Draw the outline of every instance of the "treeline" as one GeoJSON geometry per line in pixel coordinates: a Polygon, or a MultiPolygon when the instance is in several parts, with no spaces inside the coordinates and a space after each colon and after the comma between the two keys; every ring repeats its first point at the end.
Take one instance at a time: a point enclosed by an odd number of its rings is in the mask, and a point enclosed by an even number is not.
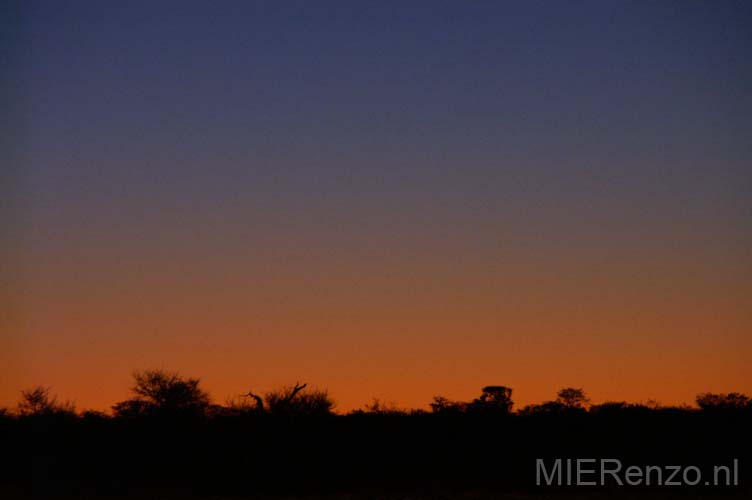
{"type": "MultiPolygon", "coordinates": [[[[558,490],[536,484],[536,459],[608,458],[621,460],[626,465],[693,465],[705,470],[738,462],[741,486],[700,491],[696,498],[719,496],[751,499],[752,457],[752,406],[744,394],[700,394],[696,406],[670,407],[624,403],[591,404],[582,388],[564,388],[550,401],[515,409],[512,388],[495,385],[485,387],[470,401],[453,401],[437,395],[426,410],[404,409],[376,400],[355,411],[338,414],[328,392],[299,383],[261,394],[250,390],[221,404],[214,403],[197,379],[163,371],[146,371],[135,374],[131,397],[114,404],[109,412],[77,411],[72,403],[59,400],[44,387],[24,391],[17,406],[5,410],[0,419],[0,498],[54,497],[97,498],[107,496],[122,498],[246,497],[257,498],[314,495],[339,498],[497,498],[511,492],[513,497],[526,498],[528,494],[550,496],[558,490]]],[[[606,495],[627,498],[622,490],[599,492],[593,499],[606,495]]],[[[655,494],[664,499],[665,488],[655,494]]]]}
{"type": "MultiPolygon", "coordinates": [[[[200,380],[164,370],[148,370],[134,373],[133,397],[112,405],[110,414],[91,410],[78,412],[71,401],[59,401],[49,388],[41,386],[21,392],[21,397],[15,408],[0,408],[0,416],[7,418],[20,418],[44,416],[98,418],[193,417],[212,418],[269,415],[327,416],[334,415],[335,403],[328,392],[299,383],[262,394],[257,394],[252,391],[230,398],[223,404],[212,403],[210,395],[200,387],[200,380]]],[[[441,396],[435,396],[429,405],[430,411],[419,409],[403,409],[394,404],[375,399],[360,409],[352,411],[350,415],[370,414],[400,416],[431,414],[452,415],[490,415],[527,417],[541,415],[569,415],[581,413],[608,413],[623,412],[634,414],[649,412],[716,412],[752,414],[752,400],[743,393],[701,393],[696,398],[696,407],[684,406],[665,407],[657,403],[641,404],[622,402],[608,402],[593,405],[582,388],[562,388],[553,400],[526,406],[515,411],[511,388],[498,385],[482,387],[480,396],[470,401],[453,401],[441,396]]]]}

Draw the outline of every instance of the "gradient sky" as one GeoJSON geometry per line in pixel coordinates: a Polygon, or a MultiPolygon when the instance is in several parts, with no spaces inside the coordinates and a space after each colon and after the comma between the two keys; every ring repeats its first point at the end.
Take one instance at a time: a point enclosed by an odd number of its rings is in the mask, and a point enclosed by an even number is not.
{"type": "Polygon", "coordinates": [[[435,394],[469,400],[486,384],[511,385],[517,405],[551,399],[560,386],[583,386],[594,400],[690,402],[699,391],[752,391],[752,63],[752,5],[748,2],[383,2],[18,2],[4,2],[1,33],[4,172],[0,366],[0,404],[13,404],[21,389],[43,383],[81,407],[102,409],[127,396],[132,370],[157,367],[199,376],[217,401],[248,390],[262,391],[299,380],[330,389],[341,411],[356,408],[377,396],[410,407],[425,406],[435,394]]]}

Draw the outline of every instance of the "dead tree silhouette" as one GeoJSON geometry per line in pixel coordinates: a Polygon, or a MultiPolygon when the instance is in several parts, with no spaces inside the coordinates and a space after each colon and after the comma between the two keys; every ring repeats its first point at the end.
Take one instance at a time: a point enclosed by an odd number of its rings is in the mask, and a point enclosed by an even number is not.
{"type": "Polygon", "coordinates": [[[250,391],[246,394],[241,395],[241,397],[249,397],[254,399],[256,404],[256,408],[259,412],[263,412],[264,410],[264,405],[263,398],[249,390],[250,391]]]}
{"type": "MultiPolygon", "coordinates": [[[[283,408],[287,408],[298,393],[307,387],[307,383],[299,384],[301,383],[297,381],[295,385],[285,397],[279,400],[275,401],[275,406],[283,408]]],[[[265,405],[264,400],[260,395],[256,394],[251,390],[246,394],[241,395],[244,397],[249,397],[255,399],[257,410],[262,413],[265,411],[265,405]]],[[[269,399],[268,394],[266,399],[269,399]]]]}

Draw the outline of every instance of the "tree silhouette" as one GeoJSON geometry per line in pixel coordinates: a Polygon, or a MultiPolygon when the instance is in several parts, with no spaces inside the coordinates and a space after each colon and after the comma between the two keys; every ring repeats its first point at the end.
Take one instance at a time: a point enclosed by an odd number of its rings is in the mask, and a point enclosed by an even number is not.
{"type": "Polygon", "coordinates": [[[56,396],[50,395],[50,390],[48,387],[38,386],[32,389],[20,391],[22,395],[18,404],[17,411],[20,416],[50,416],[55,415],[59,416],[66,415],[75,415],[75,407],[70,401],[58,402],[56,396]]]}
{"type": "Polygon", "coordinates": [[[512,389],[504,386],[487,386],[482,388],[482,392],[481,396],[468,405],[468,410],[473,411],[478,411],[500,413],[506,414],[510,413],[513,406],[513,402],[511,398],[512,393],[512,389]]]}
{"type": "Polygon", "coordinates": [[[137,397],[115,404],[112,408],[116,416],[126,417],[159,414],[168,415],[197,416],[205,414],[210,404],[209,395],[199,387],[200,380],[195,378],[184,378],[176,372],[168,372],[161,370],[148,370],[134,373],[135,384],[131,390],[137,397]]]}
{"type": "Polygon", "coordinates": [[[570,388],[562,388],[557,394],[556,402],[569,409],[584,409],[587,404],[589,404],[590,400],[586,395],[582,388],[570,388]]]}

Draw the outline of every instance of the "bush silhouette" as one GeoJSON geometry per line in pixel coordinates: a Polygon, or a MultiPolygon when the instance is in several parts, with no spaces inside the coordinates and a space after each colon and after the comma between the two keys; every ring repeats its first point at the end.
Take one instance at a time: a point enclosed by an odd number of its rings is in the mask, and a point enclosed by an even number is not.
{"type": "Polygon", "coordinates": [[[154,415],[189,416],[200,416],[205,414],[210,405],[209,395],[199,387],[200,380],[193,378],[184,378],[176,372],[168,372],[161,370],[149,370],[134,373],[135,384],[131,390],[137,397],[115,404],[112,408],[115,415],[121,417],[130,417],[154,415]]]}
{"type": "Polygon", "coordinates": [[[450,400],[442,396],[434,396],[433,400],[429,405],[433,413],[442,414],[457,414],[464,413],[467,408],[467,403],[463,402],[455,401],[450,400]]]}
{"type": "Polygon", "coordinates": [[[385,401],[374,397],[371,402],[364,405],[364,409],[360,410],[355,410],[353,414],[361,414],[361,413],[377,415],[390,415],[395,416],[400,415],[407,415],[408,411],[399,407],[396,403],[389,401],[385,401]]]}
{"type": "Polygon", "coordinates": [[[518,411],[517,413],[522,416],[558,415],[565,413],[569,408],[560,402],[558,401],[548,401],[540,404],[534,404],[528,405],[518,411]]]}
{"type": "Polygon", "coordinates": [[[491,385],[483,387],[481,396],[470,402],[464,402],[452,401],[442,396],[435,396],[430,406],[433,413],[448,414],[475,413],[484,413],[509,414],[513,406],[513,402],[511,398],[512,389],[504,386],[491,385]]]}
{"type": "Polygon", "coordinates": [[[727,411],[752,409],[752,402],[746,395],[739,393],[701,393],[696,398],[696,403],[702,410],[709,411],[727,411]]]}
{"type": "Polygon", "coordinates": [[[295,386],[287,386],[275,391],[272,391],[265,394],[266,409],[270,413],[276,415],[325,415],[330,414],[335,405],[333,401],[329,396],[326,390],[311,389],[306,391],[307,384],[302,384],[296,383],[295,386]]]}
{"type": "Polygon", "coordinates": [[[331,414],[335,404],[326,390],[312,389],[306,390],[309,385],[297,383],[293,386],[287,386],[266,393],[263,397],[250,391],[239,398],[232,399],[228,402],[233,412],[240,414],[302,415],[326,415],[331,414]]]}
{"type": "Polygon", "coordinates": [[[590,413],[607,416],[618,415],[644,415],[652,411],[649,407],[639,404],[628,403],[624,401],[608,401],[597,405],[593,405],[589,408],[590,413]]]}
{"type": "Polygon", "coordinates": [[[525,416],[558,415],[577,413],[585,413],[590,401],[582,388],[569,388],[564,388],[558,391],[556,400],[552,401],[548,401],[540,404],[534,404],[528,405],[518,411],[518,415],[525,416]]]}

